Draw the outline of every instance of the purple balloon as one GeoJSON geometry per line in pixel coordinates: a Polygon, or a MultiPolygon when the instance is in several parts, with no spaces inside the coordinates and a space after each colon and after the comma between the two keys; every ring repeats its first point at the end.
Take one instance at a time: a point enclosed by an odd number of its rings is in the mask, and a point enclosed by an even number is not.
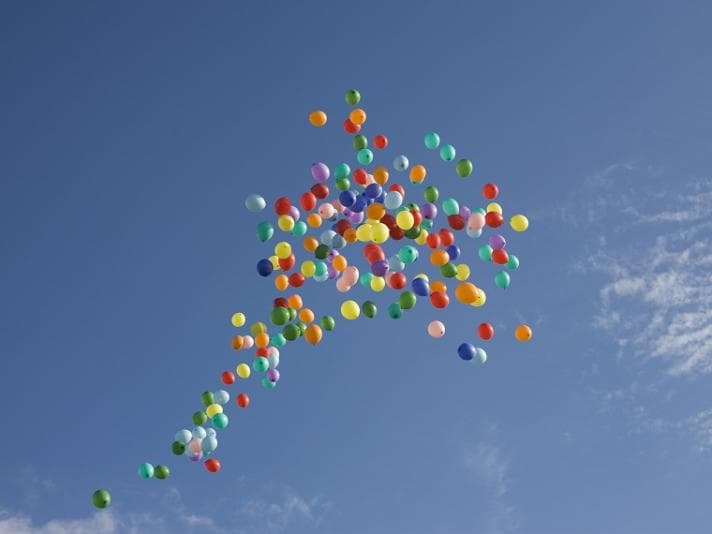
{"type": "Polygon", "coordinates": [[[436,218],[438,212],[437,208],[434,203],[427,202],[421,206],[421,214],[425,219],[432,220],[436,218]]]}
{"type": "Polygon", "coordinates": [[[350,216],[348,221],[355,225],[360,224],[364,219],[364,213],[362,212],[358,212],[360,213],[353,212],[350,216]]]}
{"type": "Polygon", "coordinates": [[[296,223],[300,218],[300,213],[299,209],[295,206],[291,205],[289,209],[289,214],[293,219],[296,223]]]}
{"type": "Polygon", "coordinates": [[[279,370],[275,369],[269,369],[266,374],[266,376],[271,382],[275,383],[279,380],[280,376],[279,370]]]}
{"type": "Polygon", "coordinates": [[[382,277],[388,273],[389,269],[389,265],[387,260],[376,260],[371,266],[371,271],[374,275],[382,277]]]}
{"type": "Polygon", "coordinates": [[[330,262],[337,256],[341,255],[340,254],[338,251],[331,249],[333,250],[330,250],[327,256],[327,260],[330,262]]]}
{"type": "Polygon", "coordinates": [[[504,248],[506,244],[506,240],[502,235],[498,234],[494,234],[489,237],[489,245],[495,250],[499,250],[504,248]]]}
{"type": "Polygon", "coordinates": [[[318,182],[324,182],[328,179],[330,175],[330,171],[327,165],[321,162],[317,162],[312,164],[311,169],[311,173],[313,178],[318,182]]]}
{"type": "Polygon", "coordinates": [[[471,211],[469,207],[465,206],[460,206],[459,213],[459,215],[465,219],[466,220],[470,217],[471,213],[471,211]]]}
{"type": "Polygon", "coordinates": [[[327,268],[328,277],[329,279],[333,279],[337,276],[338,272],[336,270],[333,266],[334,265],[329,264],[327,268]]]}

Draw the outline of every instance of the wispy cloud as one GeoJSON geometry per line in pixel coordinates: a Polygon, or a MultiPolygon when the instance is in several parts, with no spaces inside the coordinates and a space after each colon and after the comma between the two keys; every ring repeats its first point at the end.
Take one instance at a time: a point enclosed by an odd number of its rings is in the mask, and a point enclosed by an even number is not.
{"type": "Polygon", "coordinates": [[[239,510],[238,515],[242,522],[246,522],[249,527],[249,532],[256,532],[277,533],[282,532],[297,524],[316,528],[323,522],[331,507],[331,503],[322,497],[318,496],[306,498],[296,493],[293,489],[286,487],[282,489],[282,495],[277,499],[270,499],[258,497],[254,497],[245,502],[239,510]]]}
{"type": "Polygon", "coordinates": [[[29,517],[22,515],[12,515],[7,512],[0,511],[0,534],[110,534],[119,532],[120,524],[113,513],[109,511],[98,512],[85,518],[77,519],[54,519],[42,525],[36,525],[29,517]]]}

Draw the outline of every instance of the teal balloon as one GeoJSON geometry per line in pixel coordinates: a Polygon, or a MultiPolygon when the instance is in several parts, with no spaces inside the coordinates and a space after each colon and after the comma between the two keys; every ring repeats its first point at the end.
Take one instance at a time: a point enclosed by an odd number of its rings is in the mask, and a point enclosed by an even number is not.
{"type": "Polygon", "coordinates": [[[435,149],[439,146],[440,142],[440,138],[438,134],[434,132],[430,132],[425,135],[424,141],[426,148],[431,149],[435,149]]]}
{"type": "Polygon", "coordinates": [[[322,327],[325,331],[331,331],[334,329],[335,325],[335,321],[333,317],[329,315],[326,315],[322,317],[320,322],[322,327]]]}
{"type": "Polygon", "coordinates": [[[359,281],[363,287],[371,288],[370,287],[371,281],[373,280],[374,276],[371,272],[365,272],[360,274],[359,281]]]}
{"type": "Polygon", "coordinates": [[[193,414],[192,419],[193,424],[199,426],[204,424],[207,420],[207,415],[202,411],[198,411],[193,414]]]}
{"type": "Polygon", "coordinates": [[[520,263],[517,257],[513,254],[509,254],[508,264],[507,262],[506,267],[506,268],[510,270],[517,270],[519,267],[520,263]]]}
{"type": "Polygon", "coordinates": [[[434,224],[434,222],[433,220],[423,219],[421,222],[421,228],[428,230],[432,228],[434,224]]]}
{"type": "Polygon", "coordinates": [[[336,178],[335,183],[337,190],[342,191],[346,191],[350,189],[351,185],[351,183],[349,179],[345,177],[341,177],[343,178],[336,178]]]}
{"type": "Polygon", "coordinates": [[[213,392],[209,391],[206,391],[201,394],[201,403],[206,407],[212,404],[214,404],[214,397],[213,392]]]}
{"type": "Polygon", "coordinates": [[[474,213],[478,213],[484,216],[485,214],[486,216],[486,211],[485,209],[480,207],[481,208],[477,208],[471,212],[474,213]]]}
{"type": "Polygon", "coordinates": [[[366,136],[362,134],[358,134],[353,137],[352,143],[355,150],[360,150],[364,149],[368,147],[368,141],[366,136]]]}
{"type": "Polygon", "coordinates": [[[276,382],[273,382],[266,377],[262,377],[261,382],[262,386],[267,389],[272,389],[276,387],[276,382]]]}
{"type": "Polygon", "coordinates": [[[266,371],[269,367],[269,363],[268,358],[264,357],[256,357],[253,362],[253,367],[254,371],[258,372],[262,372],[266,371]]]}
{"type": "Polygon", "coordinates": [[[324,275],[327,274],[328,268],[327,264],[325,262],[321,261],[317,261],[316,263],[315,261],[315,276],[319,277],[324,275]]]}
{"type": "Polygon", "coordinates": [[[347,163],[343,162],[336,165],[334,169],[334,179],[341,179],[346,178],[350,175],[351,171],[350,167],[347,163]]]}
{"type": "Polygon", "coordinates": [[[423,195],[425,200],[429,202],[433,203],[437,201],[439,197],[439,192],[436,186],[429,186],[425,188],[423,195]]]}
{"type": "Polygon", "coordinates": [[[456,199],[449,198],[442,202],[442,207],[445,214],[449,216],[459,214],[459,204],[456,199]]]}
{"type": "Polygon", "coordinates": [[[374,318],[377,313],[377,307],[375,303],[369,300],[367,300],[362,304],[361,309],[365,316],[369,318],[374,318]]]}
{"type": "Polygon", "coordinates": [[[351,105],[355,105],[359,103],[361,96],[358,90],[354,89],[349,89],[345,94],[345,100],[347,104],[351,105]]]}
{"type": "Polygon", "coordinates": [[[283,347],[286,343],[286,339],[282,333],[277,333],[272,336],[271,336],[270,340],[271,344],[278,348],[283,347]]]}
{"type": "Polygon", "coordinates": [[[265,242],[269,240],[274,234],[274,229],[273,225],[268,222],[264,221],[257,224],[257,236],[260,241],[265,242]]]}
{"type": "Polygon", "coordinates": [[[447,144],[448,145],[443,145],[440,149],[440,156],[442,160],[448,162],[454,160],[456,153],[455,147],[451,145],[447,144]]]}
{"type": "Polygon", "coordinates": [[[388,315],[393,319],[398,319],[402,317],[402,309],[399,303],[397,302],[393,302],[395,303],[390,304],[388,308],[388,315]]]}
{"type": "Polygon", "coordinates": [[[298,326],[294,324],[290,324],[285,326],[282,332],[285,338],[289,341],[294,341],[299,338],[300,334],[300,330],[298,326]]]}
{"type": "Polygon", "coordinates": [[[419,252],[414,246],[406,245],[399,250],[398,254],[398,258],[405,264],[411,264],[415,262],[418,258],[419,252]]]}
{"type": "Polygon", "coordinates": [[[510,285],[510,275],[505,271],[499,271],[495,276],[495,282],[496,286],[500,288],[505,289],[510,285]]]}
{"type": "Polygon", "coordinates": [[[214,415],[211,421],[214,428],[219,429],[223,429],[227,427],[229,423],[229,420],[226,414],[222,413],[217,413],[219,414],[214,415]]]}
{"type": "Polygon", "coordinates": [[[149,463],[144,463],[139,466],[138,473],[141,478],[146,479],[152,478],[154,475],[154,466],[149,463]]]}
{"type": "Polygon", "coordinates": [[[184,443],[182,443],[179,441],[174,441],[171,446],[172,454],[181,456],[180,455],[184,454],[186,448],[184,443]]]}
{"type": "Polygon", "coordinates": [[[92,503],[95,507],[99,509],[103,509],[109,506],[111,502],[111,495],[106,489],[100,489],[95,491],[92,495],[92,503]]]}
{"type": "Polygon", "coordinates": [[[373,152],[367,148],[359,150],[357,154],[357,158],[358,162],[362,165],[368,165],[372,163],[373,159],[373,152]]]}
{"type": "Polygon", "coordinates": [[[480,246],[478,250],[478,254],[480,258],[484,261],[491,261],[492,255],[493,250],[491,246],[487,244],[483,244],[485,245],[480,246]]]}
{"type": "Polygon", "coordinates": [[[155,471],[154,474],[155,478],[162,480],[167,479],[170,475],[170,470],[167,465],[160,464],[155,467],[155,471]]]}
{"type": "Polygon", "coordinates": [[[446,278],[452,278],[456,276],[457,270],[456,266],[453,263],[449,262],[440,267],[440,271],[442,276],[446,278]]]}
{"type": "Polygon", "coordinates": [[[300,237],[304,236],[307,232],[308,228],[307,224],[303,221],[297,221],[294,226],[292,230],[292,235],[296,237],[300,237]]]}
{"type": "Polygon", "coordinates": [[[456,165],[456,171],[459,176],[464,178],[468,177],[472,174],[473,170],[473,166],[472,162],[468,159],[460,159],[456,165]]]}
{"type": "Polygon", "coordinates": [[[404,310],[412,309],[416,305],[417,299],[416,295],[411,291],[405,291],[400,294],[398,303],[400,307],[404,310]]]}

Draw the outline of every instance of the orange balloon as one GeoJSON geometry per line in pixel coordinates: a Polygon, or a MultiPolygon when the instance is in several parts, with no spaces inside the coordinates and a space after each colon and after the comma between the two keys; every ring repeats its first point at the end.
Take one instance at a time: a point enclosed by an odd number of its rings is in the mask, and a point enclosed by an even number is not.
{"type": "Polygon", "coordinates": [[[327,117],[326,113],[321,110],[315,110],[310,113],[308,119],[311,125],[316,127],[320,127],[324,126],[327,122],[327,117]]]}
{"type": "Polygon", "coordinates": [[[256,346],[260,348],[264,348],[268,345],[270,340],[269,336],[266,332],[262,332],[258,334],[257,334],[254,339],[255,343],[256,346]]]}
{"type": "Polygon", "coordinates": [[[290,307],[296,310],[300,310],[303,306],[303,302],[301,296],[297,294],[296,294],[289,296],[287,300],[290,307]]]}
{"type": "Polygon", "coordinates": [[[289,287],[289,283],[288,276],[284,274],[279,274],[275,279],[275,287],[280,291],[284,291],[289,287]]]}
{"type": "Polygon", "coordinates": [[[410,179],[413,184],[418,184],[423,182],[427,174],[426,168],[422,164],[417,164],[411,168],[410,173],[410,179]]]}
{"type": "Polygon", "coordinates": [[[517,340],[521,342],[525,342],[529,341],[532,337],[533,333],[531,329],[528,325],[524,324],[519,324],[516,328],[514,333],[517,340]]]}
{"type": "Polygon", "coordinates": [[[436,292],[445,293],[443,294],[447,293],[447,288],[446,284],[442,281],[438,280],[436,280],[430,283],[430,289],[431,293],[436,292]]]}
{"type": "Polygon", "coordinates": [[[471,304],[477,300],[477,287],[473,284],[469,282],[462,282],[456,286],[455,291],[455,296],[458,301],[464,304],[471,304]]]}
{"type": "Polygon", "coordinates": [[[314,320],[314,313],[308,308],[304,308],[300,310],[299,315],[299,319],[303,322],[309,324],[307,323],[312,323],[314,320]]]}
{"type": "Polygon", "coordinates": [[[354,243],[357,241],[357,237],[356,230],[353,228],[349,228],[345,231],[343,236],[347,243],[354,243]]]}
{"type": "Polygon", "coordinates": [[[345,256],[341,255],[337,256],[336,255],[332,261],[332,266],[333,266],[335,270],[339,272],[344,270],[347,266],[348,262],[345,256]]]}
{"type": "Polygon", "coordinates": [[[243,336],[239,335],[235,335],[232,339],[232,340],[231,344],[233,349],[237,350],[241,350],[243,348],[244,344],[244,340],[243,336]]]}
{"type": "Polygon", "coordinates": [[[444,265],[449,262],[450,258],[449,259],[449,255],[446,250],[440,249],[434,249],[431,253],[430,258],[430,262],[434,265],[439,267],[444,265]]]}
{"type": "Polygon", "coordinates": [[[366,122],[366,113],[362,108],[357,108],[352,110],[349,116],[349,118],[354,124],[361,125],[366,122]]]}
{"type": "Polygon", "coordinates": [[[317,213],[310,213],[307,217],[307,222],[310,226],[315,228],[319,227],[322,223],[322,217],[317,213]]]}
{"type": "Polygon", "coordinates": [[[386,209],[384,205],[380,203],[376,202],[368,206],[366,214],[367,214],[367,218],[375,221],[379,221],[386,213],[386,209]]]}
{"type": "Polygon", "coordinates": [[[304,336],[307,341],[312,345],[315,345],[321,341],[322,337],[322,331],[321,327],[317,324],[312,323],[306,328],[304,336]]]}
{"type": "Polygon", "coordinates": [[[378,185],[383,185],[387,183],[389,179],[389,173],[385,167],[380,166],[373,170],[373,176],[374,180],[378,185]]]}
{"type": "Polygon", "coordinates": [[[309,252],[314,252],[318,246],[319,242],[315,237],[311,236],[308,236],[304,238],[303,243],[304,248],[309,252]]]}

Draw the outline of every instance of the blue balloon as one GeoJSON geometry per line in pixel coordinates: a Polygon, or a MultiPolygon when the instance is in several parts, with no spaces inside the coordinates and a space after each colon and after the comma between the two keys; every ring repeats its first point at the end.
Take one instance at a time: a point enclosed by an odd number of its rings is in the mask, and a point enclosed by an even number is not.
{"type": "Polygon", "coordinates": [[[446,250],[450,258],[450,260],[454,260],[458,258],[460,256],[461,252],[460,248],[456,245],[455,246],[454,244],[447,247],[446,250]]]}
{"type": "Polygon", "coordinates": [[[366,207],[367,203],[365,196],[361,195],[359,195],[356,199],[354,203],[350,208],[353,212],[358,213],[359,213],[363,212],[366,207]]]}
{"type": "Polygon", "coordinates": [[[266,206],[266,202],[264,198],[259,195],[255,194],[251,194],[246,198],[245,203],[246,208],[251,212],[256,213],[262,211],[266,206]]]}
{"type": "Polygon", "coordinates": [[[340,193],[339,198],[339,202],[345,207],[352,207],[355,202],[357,197],[355,193],[349,190],[340,193]]]}
{"type": "Polygon", "coordinates": [[[430,288],[428,282],[424,278],[420,277],[415,277],[411,282],[411,286],[413,291],[417,296],[421,296],[425,297],[430,295],[430,288]]]}
{"type": "Polygon", "coordinates": [[[466,361],[472,360],[477,352],[475,347],[469,343],[462,343],[458,348],[458,354],[460,358],[466,361]]]}
{"type": "Polygon", "coordinates": [[[273,266],[272,262],[268,259],[261,259],[257,264],[257,271],[260,276],[266,277],[270,275],[273,271],[273,266]]]}
{"type": "Polygon", "coordinates": [[[375,199],[379,197],[382,193],[382,187],[376,183],[372,183],[367,186],[364,193],[367,197],[371,199],[375,199]]]}

